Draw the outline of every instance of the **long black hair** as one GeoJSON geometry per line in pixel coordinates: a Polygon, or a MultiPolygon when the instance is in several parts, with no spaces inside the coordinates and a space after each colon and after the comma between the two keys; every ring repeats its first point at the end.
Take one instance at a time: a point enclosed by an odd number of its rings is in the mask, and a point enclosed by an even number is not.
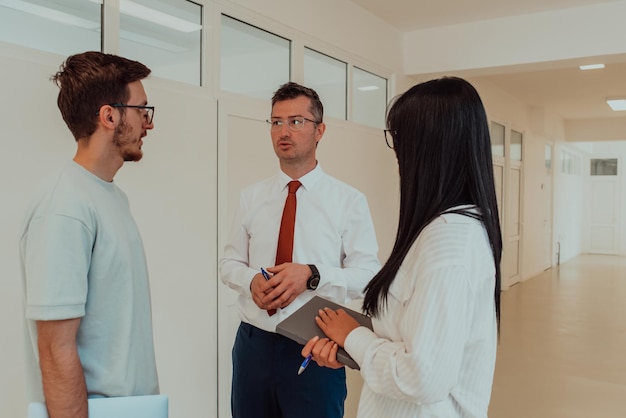
{"type": "Polygon", "coordinates": [[[445,77],[416,85],[400,96],[392,103],[387,115],[387,126],[393,138],[393,145],[399,165],[400,185],[400,213],[396,239],[390,257],[380,271],[366,286],[363,310],[372,316],[378,316],[386,306],[389,289],[406,255],[420,233],[433,219],[451,208],[461,205],[471,205],[478,209],[477,213],[468,210],[454,211],[482,220],[491,245],[496,272],[494,294],[496,314],[498,325],[500,319],[501,261],[502,243],[494,181],[489,130],[484,106],[475,88],[465,80],[454,77],[445,77]]]}

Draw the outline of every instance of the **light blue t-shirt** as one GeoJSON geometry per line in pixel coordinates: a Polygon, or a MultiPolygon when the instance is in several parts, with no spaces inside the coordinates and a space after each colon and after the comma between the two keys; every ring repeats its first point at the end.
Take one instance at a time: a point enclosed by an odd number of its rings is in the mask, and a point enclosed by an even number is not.
{"type": "Polygon", "coordinates": [[[20,244],[27,328],[27,349],[29,401],[43,401],[43,396],[38,361],[36,321],[82,318],[77,337],[78,351],[84,371],[89,396],[123,396],[157,394],[159,390],[153,343],[149,280],[144,250],[140,235],[131,213],[127,197],[115,184],[104,181],[73,161],[54,176],[48,179],[38,191],[26,215],[21,231],[20,244]]]}

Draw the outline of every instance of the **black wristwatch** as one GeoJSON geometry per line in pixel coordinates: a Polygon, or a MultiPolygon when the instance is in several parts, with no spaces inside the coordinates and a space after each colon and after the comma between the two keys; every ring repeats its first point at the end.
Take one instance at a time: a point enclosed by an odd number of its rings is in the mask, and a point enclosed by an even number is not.
{"type": "Polygon", "coordinates": [[[320,279],[320,275],[318,270],[316,266],[312,264],[308,265],[311,270],[312,274],[307,281],[306,285],[308,290],[316,290],[319,284],[320,279]]]}

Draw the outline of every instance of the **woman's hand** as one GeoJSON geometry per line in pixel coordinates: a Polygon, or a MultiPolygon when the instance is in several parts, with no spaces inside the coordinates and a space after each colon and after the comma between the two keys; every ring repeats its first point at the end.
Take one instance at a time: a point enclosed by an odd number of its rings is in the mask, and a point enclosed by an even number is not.
{"type": "Polygon", "coordinates": [[[316,317],[316,323],[325,334],[329,338],[337,343],[340,347],[344,347],[346,338],[350,332],[359,327],[359,323],[342,309],[335,311],[329,308],[319,309],[319,316],[316,317]]]}
{"type": "Polygon", "coordinates": [[[313,359],[318,365],[335,369],[343,367],[345,365],[337,360],[337,352],[340,346],[343,347],[347,335],[353,330],[360,326],[358,322],[342,309],[335,311],[329,308],[325,308],[319,311],[319,315],[315,319],[317,324],[329,338],[325,338],[313,337],[304,347],[301,352],[302,356],[307,357],[310,353],[313,359]]]}
{"type": "Polygon", "coordinates": [[[307,342],[301,352],[302,356],[306,357],[310,354],[312,355],[312,359],[320,366],[336,369],[344,367],[344,364],[338,361],[336,357],[338,349],[338,344],[326,338],[321,339],[316,336],[307,342]]]}

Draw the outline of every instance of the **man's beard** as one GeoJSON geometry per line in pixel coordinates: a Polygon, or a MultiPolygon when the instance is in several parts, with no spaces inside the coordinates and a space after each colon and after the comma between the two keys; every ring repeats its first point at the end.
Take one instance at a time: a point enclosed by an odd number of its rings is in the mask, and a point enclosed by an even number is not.
{"type": "Polygon", "coordinates": [[[135,149],[134,145],[139,142],[140,138],[136,141],[131,140],[130,133],[132,130],[123,118],[116,128],[114,133],[113,142],[121,152],[124,161],[131,161],[136,162],[142,159],[143,153],[137,146],[135,149]]]}

